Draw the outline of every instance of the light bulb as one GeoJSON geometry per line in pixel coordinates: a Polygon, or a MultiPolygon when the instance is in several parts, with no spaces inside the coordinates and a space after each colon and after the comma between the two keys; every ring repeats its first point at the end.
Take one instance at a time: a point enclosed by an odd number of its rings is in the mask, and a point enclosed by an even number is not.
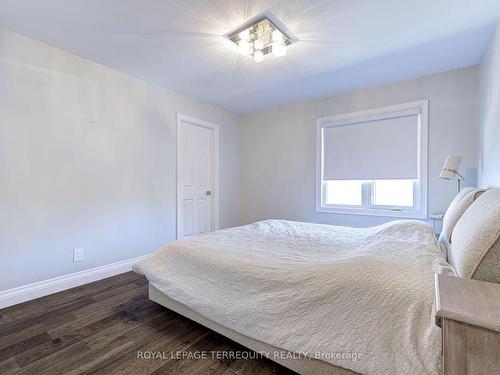
{"type": "Polygon", "coordinates": [[[272,34],[273,41],[282,41],[283,39],[283,35],[279,30],[275,29],[272,34]]]}
{"type": "Polygon", "coordinates": [[[242,31],[238,34],[240,39],[240,40],[244,41],[248,41],[250,35],[249,30],[250,29],[247,29],[242,31]]]}
{"type": "Polygon", "coordinates": [[[244,56],[247,56],[251,54],[251,46],[249,42],[245,40],[241,40],[238,44],[238,49],[240,53],[244,56]]]}
{"type": "Polygon", "coordinates": [[[287,51],[286,48],[286,46],[284,42],[274,42],[272,45],[272,52],[275,57],[278,57],[285,56],[287,51]]]}
{"type": "Polygon", "coordinates": [[[258,39],[257,38],[254,42],[254,46],[256,50],[260,50],[263,49],[263,44],[262,40],[258,39]]]}
{"type": "Polygon", "coordinates": [[[264,61],[264,55],[262,51],[260,50],[256,50],[253,55],[254,59],[255,62],[260,63],[264,61]]]}

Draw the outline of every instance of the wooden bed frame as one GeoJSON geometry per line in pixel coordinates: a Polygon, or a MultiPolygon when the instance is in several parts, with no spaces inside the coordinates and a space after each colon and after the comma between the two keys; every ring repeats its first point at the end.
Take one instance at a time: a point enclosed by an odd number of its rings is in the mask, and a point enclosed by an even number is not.
{"type": "Polygon", "coordinates": [[[287,358],[287,354],[293,354],[287,351],[277,348],[263,342],[252,339],[237,332],[222,326],[210,320],[180,303],[168,297],[149,283],[149,299],[210,329],[250,349],[256,352],[278,353],[276,355],[268,358],[273,361],[300,374],[323,375],[354,375],[358,373],[336,366],[332,365],[326,362],[310,358],[293,359],[287,358]]]}

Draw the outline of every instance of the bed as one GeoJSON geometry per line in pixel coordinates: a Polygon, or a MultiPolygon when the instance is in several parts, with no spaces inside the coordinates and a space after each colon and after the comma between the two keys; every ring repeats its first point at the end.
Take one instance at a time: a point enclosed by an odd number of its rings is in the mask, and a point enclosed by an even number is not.
{"type": "Polygon", "coordinates": [[[206,326],[279,363],[302,374],[413,374],[436,374],[440,372],[441,341],[439,328],[434,324],[433,281],[435,273],[459,274],[447,260],[447,251],[438,245],[430,226],[420,221],[401,220],[370,228],[355,228],[277,220],[266,220],[244,226],[226,229],[174,242],[134,265],[134,271],[145,275],[149,281],[150,299],[206,326]]]}

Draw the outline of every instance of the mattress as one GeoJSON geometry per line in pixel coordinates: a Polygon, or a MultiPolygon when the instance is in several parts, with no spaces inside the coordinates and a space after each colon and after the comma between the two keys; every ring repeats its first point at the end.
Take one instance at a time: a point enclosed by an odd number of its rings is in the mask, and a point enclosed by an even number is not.
{"type": "Polygon", "coordinates": [[[280,349],[360,373],[371,374],[436,374],[440,372],[440,331],[434,324],[433,273],[454,272],[437,245],[432,229],[420,221],[397,221],[371,228],[353,228],[275,220],[268,220],[240,227],[227,229],[171,243],[134,266],[134,270],[145,275],[152,286],[166,296],[211,321],[243,336],[280,349]]]}

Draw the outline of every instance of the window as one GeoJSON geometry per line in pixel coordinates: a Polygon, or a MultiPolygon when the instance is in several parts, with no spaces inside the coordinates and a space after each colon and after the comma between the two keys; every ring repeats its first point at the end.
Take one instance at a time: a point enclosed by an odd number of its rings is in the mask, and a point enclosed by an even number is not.
{"type": "Polygon", "coordinates": [[[362,203],[362,189],[363,181],[355,181],[342,180],[338,181],[326,181],[326,195],[325,199],[327,204],[334,205],[345,205],[360,206],[362,203]]]}
{"type": "Polygon", "coordinates": [[[373,204],[380,206],[389,206],[412,207],[414,206],[414,197],[416,180],[377,180],[373,182],[373,204]]]}
{"type": "Polygon", "coordinates": [[[326,205],[348,206],[363,206],[367,207],[386,206],[394,211],[398,211],[399,207],[408,208],[414,207],[415,203],[414,197],[416,192],[417,180],[384,180],[362,181],[356,180],[352,181],[346,180],[340,180],[334,181],[330,180],[325,182],[325,201],[326,205]]]}
{"type": "Polygon", "coordinates": [[[321,212],[344,213],[415,218],[425,218],[427,214],[427,120],[428,102],[424,100],[405,104],[349,114],[318,119],[317,210],[321,212]]]}

